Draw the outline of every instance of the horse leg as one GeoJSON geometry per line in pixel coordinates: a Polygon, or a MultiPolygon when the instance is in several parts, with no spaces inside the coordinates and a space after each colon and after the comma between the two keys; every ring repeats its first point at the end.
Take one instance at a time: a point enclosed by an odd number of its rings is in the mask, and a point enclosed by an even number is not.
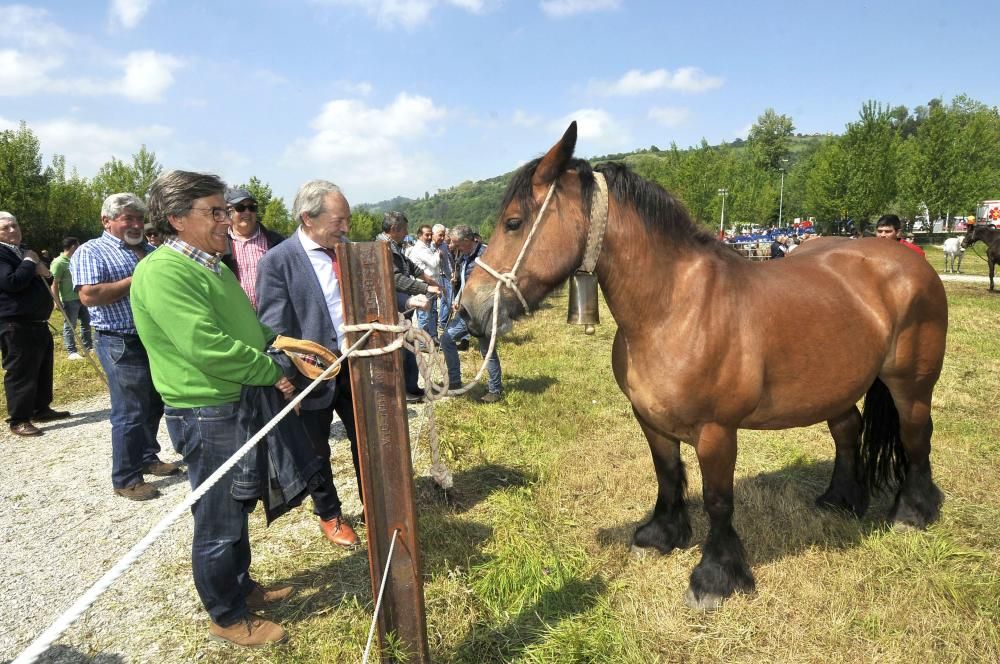
{"type": "Polygon", "coordinates": [[[691,608],[709,610],[717,608],[723,600],[734,592],[752,592],[755,587],[753,576],[747,564],[743,544],[732,525],[733,505],[733,485],[736,455],[736,430],[715,425],[704,425],[699,435],[696,448],[703,479],[704,506],[710,521],[709,532],[702,549],[702,559],[693,570],[684,603],[691,608]]]}
{"type": "Polygon", "coordinates": [[[994,274],[996,261],[991,257],[988,261],[989,283],[989,290],[994,292],[994,274]]]}
{"type": "Polygon", "coordinates": [[[869,504],[869,493],[858,470],[860,439],[863,423],[858,407],[852,407],[849,411],[835,418],[828,420],[828,426],[835,443],[835,457],[833,474],[827,491],[816,499],[816,505],[821,508],[847,511],[858,517],[863,516],[869,504]]]}
{"type": "Polygon", "coordinates": [[[905,474],[889,514],[889,520],[896,526],[923,529],[938,518],[943,495],[933,481],[930,462],[931,438],[933,427],[930,411],[931,387],[921,390],[926,396],[908,396],[905,389],[890,381],[886,381],[899,415],[900,441],[906,454],[905,474]]]}
{"type": "Polygon", "coordinates": [[[637,419],[647,439],[651,451],[658,484],[657,498],[651,518],[636,529],[632,542],[633,553],[646,548],[653,548],[665,554],[676,548],[684,548],[688,546],[691,536],[691,528],[685,501],[686,474],[680,455],[680,441],[676,438],[661,434],[649,427],[636,412],[637,419]]]}

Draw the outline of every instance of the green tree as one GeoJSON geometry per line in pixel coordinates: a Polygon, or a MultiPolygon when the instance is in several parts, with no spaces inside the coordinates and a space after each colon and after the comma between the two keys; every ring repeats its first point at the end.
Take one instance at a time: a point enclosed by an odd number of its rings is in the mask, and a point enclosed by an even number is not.
{"type": "Polygon", "coordinates": [[[267,229],[273,230],[286,236],[291,235],[295,230],[297,225],[293,221],[290,214],[285,205],[281,197],[270,199],[260,220],[267,229]]]}
{"type": "Polygon", "coordinates": [[[374,240],[377,234],[381,232],[382,214],[377,214],[364,208],[359,208],[352,211],[351,222],[351,226],[349,236],[352,241],[366,242],[374,240]]]}
{"type": "Polygon", "coordinates": [[[778,115],[773,108],[768,108],[756,121],[749,131],[747,143],[755,166],[762,169],[778,170],[781,166],[782,160],[788,157],[790,146],[789,138],[793,133],[795,128],[792,119],[785,115],[778,115]]]}
{"type": "Polygon", "coordinates": [[[245,189],[251,193],[258,205],[258,209],[266,212],[271,201],[273,194],[271,187],[256,176],[251,176],[248,183],[239,185],[235,188],[240,188],[245,189]]]}
{"type": "Polygon", "coordinates": [[[155,179],[161,174],[163,169],[162,165],[157,162],[155,154],[147,149],[144,143],[138,152],[132,155],[133,188],[131,191],[141,198],[145,199],[149,189],[155,179]]]}
{"type": "Polygon", "coordinates": [[[849,124],[841,143],[846,157],[847,179],[846,206],[854,220],[864,222],[887,211],[896,197],[897,189],[896,153],[898,149],[899,137],[892,124],[890,112],[879,103],[870,101],[864,104],[859,114],[859,121],[849,124]]]}
{"type": "Polygon", "coordinates": [[[0,208],[14,214],[24,228],[26,237],[37,243],[34,237],[35,229],[43,230],[47,220],[46,215],[48,188],[48,182],[42,170],[42,160],[39,141],[25,122],[21,122],[18,129],[0,132],[0,208]]]}

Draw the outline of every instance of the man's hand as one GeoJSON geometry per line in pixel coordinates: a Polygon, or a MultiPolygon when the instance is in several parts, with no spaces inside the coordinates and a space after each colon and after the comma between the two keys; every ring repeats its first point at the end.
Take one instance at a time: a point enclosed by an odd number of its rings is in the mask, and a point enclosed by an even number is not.
{"type": "Polygon", "coordinates": [[[429,311],[431,302],[424,294],[417,294],[409,297],[406,303],[406,306],[409,310],[411,308],[420,309],[424,311],[429,311]]]}
{"type": "Polygon", "coordinates": [[[38,262],[35,269],[36,275],[45,278],[49,278],[52,276],[50,271],[46,265],[42,262],[38,262]]]}
{"type": "Polygon", "coordinates": [[[440,287],[436,285],[430,285],[432,286],[428,286],[428,288],[427,293],[431,295],[438,295],[442,292],[441,291],[440,287]]]}
{"type": "Polygon", "coordinates": [[[295,389],[291,382],[285,377],[281,377],[273,386],[280,391],[284,396],[286,400],[290,400],[295,391],[295,389]]]}

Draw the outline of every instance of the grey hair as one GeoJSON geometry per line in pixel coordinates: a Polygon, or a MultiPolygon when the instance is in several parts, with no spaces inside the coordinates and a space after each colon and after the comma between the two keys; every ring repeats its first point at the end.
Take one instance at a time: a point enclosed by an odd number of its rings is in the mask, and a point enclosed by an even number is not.
{"type": "Polygon", "coordinates": [[[16,217],[12,213],[5,211],[0,211],[0,221],[9,220],[13,221],[16,223],[17,221],[16,217]]]}
{"type": "Polygon", "coordinates": [[[383,232],[387,233],[396,231],[408,225],[408,219],[404,213],[397,211],[391,211],[384,214],[382,225],[383,232]]]}
{"type": "Polygon", "coordinates": [[[443,231],[447,232],[448,229],[442,224],[435,224],[432,228],[432,233],[437,233],[441,231],[443,231]]]}
{"type": "Polygon", "coordinates": [[[144,202],[135,194],[126,192],[113,194],[109,196],[104,200],[101,211],[101,216],[110,219],[114,219],[127,209],[146,215],[147,208],[144,202]]]}
{"type": "Polygon", "coordinates": [[[471,227],[465,224],[459,224],[450,230],[450,237],[455,240],[458,241],[475,238],[476,234],[471,227]]]}
{"type": "Polygon", "coordinates": [[[172,170],[158,177],[151,186],[148,193],[150,221],[165,235],[176,235],[176,231],[169,222],[169,216],[183,216],[190,210],[193,202],[198,199],[216,195],[225,195],[226,183],[217,175],[177,170],[172,170]]]}
{"type": "Polygon", "coordinates": [[[302,184],[296,194],[293,204],[293,219],[301,224],[303,215],[307,214],[311,217],[318,217],[323,211],[323,205],[328,194],[333,193],[343,195],[341,189],[333,183],[323,179],[315,179],[302,184]]]}

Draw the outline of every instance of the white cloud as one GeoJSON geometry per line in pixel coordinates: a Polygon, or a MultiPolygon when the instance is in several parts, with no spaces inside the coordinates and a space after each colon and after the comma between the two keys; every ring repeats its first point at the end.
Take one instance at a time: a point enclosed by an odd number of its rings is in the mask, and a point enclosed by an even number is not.
{"type": "Polygon", "coordinates": [[[591,154],[600,151],[614,151],[628,148],[632,142],[628,131],[623,127],[606,111],[602,109],[580,109],[552,122],[548,126],[553,134],[560,134],[565,131],[571,121],[576,120],[578,131],[578,146],[583,148],[583,152],[591,154]]]}
{"type": "Polygon", "coordinates": [[[734,138],[740,138],[746,140],[748,137],[749,133],[752,128],[754,123],[750,122],[743,127],[737,130],[733,133],[734,138]]]}
{"type": "Polygon", "coordinates": [[[542,11],[550,17],[561,18],[570,16],[581,13],[597,11],[612,10],[618,9],[621,5],[621,0],[543,0],[540,4],[542,11]]]}
{"type": "Polygon", "coordinates": [[[368,96],[372,93],[374,89],[372,85],[365,81],[357,82],[357,83],[350,81],[338,81],[337,86],[346,93],[350,95],[364,96],[368,96]]]}
{"type": "Polygon", "coordinates": [[[151,7],[152,0],[111,0],[110,13],[110,17],[113,24],[119,25],[127,29],[132,29],[139,23],[151,7]]]}
{"type": "Polygon", "coordinates": [[[48,10],[20,5],[0,6],[0,43],[6,46],[12,45],[26,48],[51,49],[68,45],[74,41],[69,33],[51,21],[48,10]]]}
{"type": "Polygon", "coordinates": [[[416,191],[426,187],[434,169],[430,161],[411,146],[404,148],[405,143],[415,143],[435,130],[437,124],[447,116],[447,110],[437,105],[428,97],[399,93],[393,102],[383,108],[373,107],[358,99],[336,99],[325,104],[321,112],[310,124],[315,131],[311,137],[297,140],[287,149],[283,160],[286,165],[308,163],[333,172],[332,179],[347,186],[349,197],[358,200],[384,192],[401,190],[416,191]]]}
{"type": "Polygon", "coordinates": [[[144,103],[160,101],[164,92],[173,84],[174,79],[173,72],[184,64],[181,60],[173,56],[150,51],[136,51],[128,54],[124,60],[124,75],[119,84],[118,92],[135,102],[144,103]]]}
{"type": "Polygon", "coordinates": [[[0,50],[0,96],[26,96],[44,90],[47,86],[49,72],[59,68],[63,62],[56,56],[38,57],[28,56],[16,50],[0,50]]]}
{"type": "Polygon", "coordinates": [[[608,96],[629,96],[657,90],[670,90],[688,93],[698,93],[720,87],[725,82],[723,78],[706,75],[701,69],[694,67],[682,67],[674,73],[662,68],[647,72],[636,69],[626,72],[621,78],[614,82],[597,81],[590,84],[590,89],[593,93],[608,96]]]}
{"type": "Polygon", "coordinates": [[[322,4],[353,6],[364,9],[369,15],[374,16],[379,27],[390,28],[398,26],[411,30],[426,22],[435,8],[442,5],[450,5],[476,14],[483,13],[489,4],[494,4],[500,0],[317,0],[322,4]]]}
{"type": "MultiPolygon", "coordinates": [[[[32,122],[30,126],[42,145],[48,159],[54,153],[65,155],[67,163],[77,167],[82,175],[90,177],[107,161],[113,156],[126,160],[144,144],[151,145],[171,135],[172,129],[161,125],[152,125],[129,128],[115,128],[69,118],[61,118],[47,121],[32,122]]],[[[0,130],[16,128],[17,123],[0,117],[0,130]]]]}
{"type": "Polygon", "coordinates": [[[648,113],[648,117],[666,127],[676,127],[685,123],[690,117],[690,109],[682,107],[652,107],[648,113]]]}
{"type": "Polygon", "coordinates": [[[536,115],[531,115],[520,109],[516,109],[510,122],[516,126],[527,128],[531,128],[537,126],[541,121],[541,117],[536,115]]]}

